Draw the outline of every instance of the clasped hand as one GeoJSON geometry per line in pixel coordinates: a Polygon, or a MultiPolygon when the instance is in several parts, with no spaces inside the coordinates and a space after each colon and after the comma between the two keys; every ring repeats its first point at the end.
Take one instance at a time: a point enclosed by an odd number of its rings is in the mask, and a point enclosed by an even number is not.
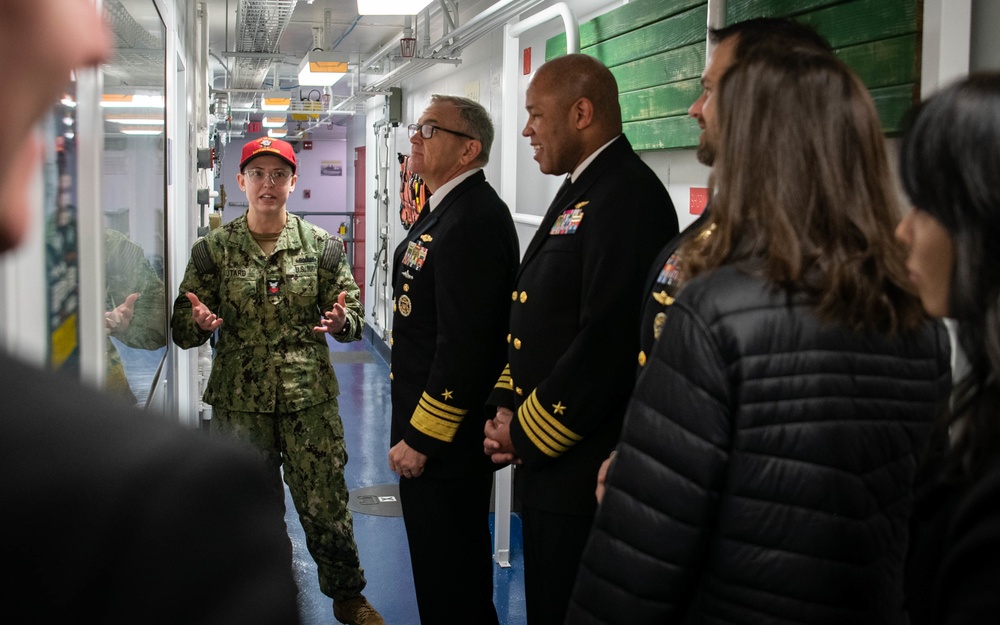
{"type": "Polygon", "coordinates": [[[498,407],[495,418],[487,421],[484,428],[485,437],[484,444],[484,453],[489,456],[494,463],[501,464],[513,463],[521,465],[521,459],[517,455],[513,445],[510,433],[510,424],[513,419],[513,413],[509,408],[498,407]]]}

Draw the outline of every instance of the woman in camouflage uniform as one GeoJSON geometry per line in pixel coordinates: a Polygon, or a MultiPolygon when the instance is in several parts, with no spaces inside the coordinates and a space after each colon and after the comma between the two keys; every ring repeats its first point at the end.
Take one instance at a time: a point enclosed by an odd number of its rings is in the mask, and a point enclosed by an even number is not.
{"type": "Polygon", "coordinates": [[[318,565],[320,589],[334,601],[334,615],[343,623],[365,625],[385,623],[361,594],[366,582],[359,561],[343,471],[347,457],[338,405],[339,386],[330,362],[326,333],[342,343],[361,339],[364,320],[358,289],[343,253],[343,241],[287,212],[286,202],[295,185],[296,157],[289,143],[265,137],[248,142],[243,148],[238,183],[250,203],[247,213],[195,242],[172,316],[173,341],[183,349],[201,345],[218,329],[214,363],[203,401],[213,406],[212,432],[246,440],[262,454],[273,477],[277,505],[284,505],[283,473],[302,523],[309,551],[318,565]]]}

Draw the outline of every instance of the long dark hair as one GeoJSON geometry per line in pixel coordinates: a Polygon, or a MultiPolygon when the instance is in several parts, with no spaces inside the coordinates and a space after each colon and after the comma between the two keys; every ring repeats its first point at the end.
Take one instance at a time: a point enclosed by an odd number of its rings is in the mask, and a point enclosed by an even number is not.
{"type": "Polygon", "coordinates": [[[764,45],[738,59],[722,78],[716,98],[719,144],[713,172],[712,220],[717,229],[710,238],[688,240],[683,251],[690,277],[731,262],[754,261],[766,278],[777,287],[808,293],[821,319],[844,324],[860,331],[898,332],[914,329],[927,318],[909,284],[905,268],[905,251],[892,234],[900,215],[877,112],[863,84],[839,59],[825,51],[764,45]]]}
{"type": "Polygon", "coordinates": [[[900,146],[900,172],[905,190],[914,206],[932,216],[948,231],[953,241],[954,263],[949,296],[949,315],[958,321],[958,342],[969,363],[969,371],[956,385],[954,403],[949,421],[953,440],[947,470],[954,475],[977,476],[1000,453],[1000,179],[1000,73],[981,73],[972,75],[934,95],[914,111],[900,146]]]}

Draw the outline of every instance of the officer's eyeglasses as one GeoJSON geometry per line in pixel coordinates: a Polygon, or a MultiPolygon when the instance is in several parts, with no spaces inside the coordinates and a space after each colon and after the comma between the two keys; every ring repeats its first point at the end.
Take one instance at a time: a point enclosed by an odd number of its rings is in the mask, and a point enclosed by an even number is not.
{"type": "Polygon", "coordinates": [[[469,139],[474,140],[479,140],[463,132],[456,131],[430,124],[410,124],[407,127],[409,137],[411,138],[419,132],[423,139],[431,139],[436,131],[442,131],[469,139]]]}
{"type": "Polygon", "coordinates": [[[292,179],[293,173],[288,170],[278,170],[268,173],[261,169],[252,169],[244,171],[244,176],[254,183],[263,183],[265,178],[269,178],[272,184],[277,187],[283,186],[289,183],[292,179]]]}

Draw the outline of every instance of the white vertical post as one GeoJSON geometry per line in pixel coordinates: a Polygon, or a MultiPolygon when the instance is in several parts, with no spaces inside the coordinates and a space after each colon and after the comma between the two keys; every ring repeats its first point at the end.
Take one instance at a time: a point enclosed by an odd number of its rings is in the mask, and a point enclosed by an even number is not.
{"type": "Polygon", "coordinates": [[[512,479],[512,466],[508,465],[495,473],[495,514],[494,559],[501,568],[510,568],[510,526],[512,479]]]}
{"type": "Polygon", "coordinates": [[[972,0],[924,0],[921,82],[921,98],[925,98],[950,82],[966,75],[969,70],[972,6],[972,0]]]}

